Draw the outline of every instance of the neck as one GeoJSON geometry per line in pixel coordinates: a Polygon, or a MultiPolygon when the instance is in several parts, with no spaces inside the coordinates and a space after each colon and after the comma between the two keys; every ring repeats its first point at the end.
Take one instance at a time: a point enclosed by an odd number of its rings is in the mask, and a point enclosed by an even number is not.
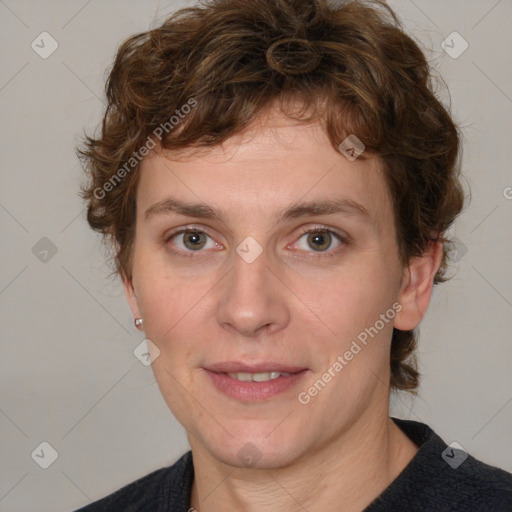
{"type": "Polygon", "coordinates": [[[418,448],[386,415],[380,420],[361,417],[345,434],[297,460],[285,467],[270,469],[239,468],[226,465],[212,457],[206,450],[193,450],[195,475],[191,496],[191,508],[201,512],[227,512],[243,510],[248,512],[294,510],[355,512],[364,509],[392,482],[411,460],[418,448]]]}

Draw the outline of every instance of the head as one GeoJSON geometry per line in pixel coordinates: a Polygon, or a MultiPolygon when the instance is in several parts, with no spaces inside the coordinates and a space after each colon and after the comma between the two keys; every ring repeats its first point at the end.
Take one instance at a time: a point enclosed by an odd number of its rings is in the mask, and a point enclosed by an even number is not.
{"type": "Polygon", "coordinates": [[[192,440],[207,447],[218,458],[233,464],[243,444],[257,440],[267,464],[282,464],[335,437],[364,415],[386,413],[390,389],[416,391],[419,376],[414,356],[418,326],[427,310],[433,286],[446,280],[448,230],[463,207],[463,194],[458,178],[460,155],[458,128],[434,93],[429,66],[419,46],[403,32],[393,11],[382,2],[348,1],[334,5],[323,0],[215,0],[178,12],[156,29],[129,38],[119,49],[107,83],[108,106],[99,138],[87,137],[80,153],[90,177],[83,189],[91,227],[105,235],[134,316],[143,318],[146,335],[160,352],[152,367],[165,400],[192,440]],[[301,369],[297,384],[268,400],[237,400],[217,390],[208,374],[227,360],[248,363],[273,362],[301,369]],[[278,427],[278,422],[289,411],[291,417],[278,427]]]}

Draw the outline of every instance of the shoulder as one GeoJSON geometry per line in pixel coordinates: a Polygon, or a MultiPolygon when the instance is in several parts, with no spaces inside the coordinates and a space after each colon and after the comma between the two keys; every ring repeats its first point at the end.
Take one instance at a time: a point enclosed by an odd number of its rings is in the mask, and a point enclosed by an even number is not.
{"type": "Polygon", "coordinates": [[[418,445],[418,451],[408,465],[381,495],[367,508],[368,512],[375,512],[387,510],[431,511],[467,511],[476,512],[493,510],[495,512],[510,512],[512,508],[512,474],[478,460],[457,446],[450,446],[429,427],[423,423],[407,420],[392,419],[401,428],[406,435],[418,445]]]}
{"type": "Polygon", "coordinates": [[[127,512],[159,512],[188,510],[193,473],[192,456],[190,450],[171,466],[159,469],[125,486],[113,493],[103,498],[77,510],[76,512],[109,512],[120,510],[127,512]]]}
{"type": "Polygon", "coordinates": [[[448,464],[444,475],[446,479],[446,487],[450,486],[455,496],[454,501],[460,504],[461,510],[482,511],[492,510],[496,512],[512,512],[512,474],[501,469],[487,464],[462,451],[446,445],[442,455],[445,461],[454,460],[457,456],[461,458],[452,466],[448,464]],[[460,466],[456,465],[460,462],[460,466]]]}

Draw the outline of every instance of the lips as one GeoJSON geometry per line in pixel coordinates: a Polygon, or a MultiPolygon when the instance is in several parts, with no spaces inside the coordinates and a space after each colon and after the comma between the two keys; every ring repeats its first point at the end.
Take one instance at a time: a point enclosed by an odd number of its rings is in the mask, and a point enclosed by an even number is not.
{"type": "Polygon", "coordinates": [[[248,402],[268,400],[298,385],[309,371],[305,367],[292,366],[273,361],[249,364],[240,362],[229,361],[206,366],[202,368],[217,390],[226,395],[239,401],[248,402]]]}

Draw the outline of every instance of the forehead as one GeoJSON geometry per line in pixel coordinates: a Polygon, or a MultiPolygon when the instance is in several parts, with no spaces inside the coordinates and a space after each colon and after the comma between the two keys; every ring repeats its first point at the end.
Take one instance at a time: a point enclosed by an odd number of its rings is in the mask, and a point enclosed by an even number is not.
{"type": "Polygon", "coordinates": [[[252,218],[256,215],[276,217],[288,207],[329,200],[352,203],[354,214],[358,204],[367,211],[369,219],[380,231],[384,220],[392,215],[388,194],[382,171],[382,161],[368,154],[366,159],[349,160],[332,146],[320,123],[305,124],[294,121],[285,116],[273,113],[218,146],[171,151],[158,148],[145,158],[140,169],[141,174],[137,199],[139,212],[144,213],[169,199],[177,199],[190,205],[202,203],[211,218],[219,212],[222,218],[234,215],[252,218]]]}

